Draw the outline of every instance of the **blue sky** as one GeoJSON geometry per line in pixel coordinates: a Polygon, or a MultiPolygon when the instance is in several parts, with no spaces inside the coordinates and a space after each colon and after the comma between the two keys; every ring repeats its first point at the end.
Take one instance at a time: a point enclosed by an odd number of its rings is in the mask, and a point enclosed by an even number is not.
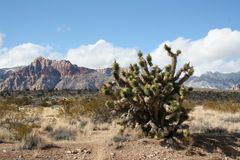
{"type": "Polygon", "coordinates": [[[70,48],[79,46],[81,44],[86,44],[93,43],[100,39],[106,40],[123,47],[136,47],[148,52],[155,48],[162,42],[166,40],[173,40],[180,36],[188,38],[195,39],[202,37],[211,29],[229,27],[233,29],[240,29],[239,17],[240,13],[240,1],[236,0],[167,0],[163,1],[159,0],[91,0],[36,0],[0,0],[0,31],[6,35],[3,46],[10,47],[23,43],[30,42],[45,45],[50,45],[59,51],[64,52],[70,48]],[[63,28],[63,31],[57,32],[58,28],[63,28]]]}
{"type": "Polygon", "coordinates": [[[122,63],[125,65],[131,62],[138,49],[155,54],[161,51],[161,47],[163,43],[167,43],[172,44],[173,48],[180,48],[187,52],[190,58],[182,58],[183,60],[192,61],[195,66],[199,70],[199,74],[208,70],[213,71],[223,71],[225,72],[236,71],[231,69],[240,63],[239,52],[237,46],[240,46],[239,38],[240,30],[240,24],[239,20],[240,10],[240,0],[130,0],[59,0],[0,0],[0,59],[0,67],[10,67],[18,65],[25,65],[31,62],[34,57],[41,55],[56,59],[68,59],[79,65],[83,65],[93,68],[97,68],[109,66],[113,59],[117,58],[128,63],[122,63]],[[206,65],[198,62],[199,58],[204,59],[209,58],[215,65],[206,67],[206,65]],[[92,57],[99,57],[100,60],[103,55],[108,56],[107,60],[89,62],[92,57]],[[223,69],[216,66],[228,65],[228,69],[223,69]],[[228,45],[225,47],[226,41],[221,41],[221,39],[229,40],[228,45]],[[213,43],[214,47],[209,49],[209,43],[213,43]],[[193,50],[196,54],[190,54],[193,50]],[[80,56],[83,60],[77,60],[80,56]]]}

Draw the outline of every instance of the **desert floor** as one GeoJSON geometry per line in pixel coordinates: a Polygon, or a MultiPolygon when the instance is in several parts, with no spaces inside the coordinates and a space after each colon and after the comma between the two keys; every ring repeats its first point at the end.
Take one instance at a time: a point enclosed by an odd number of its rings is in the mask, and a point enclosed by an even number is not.
{"type": "MultiPolygon", "coordinates": [[[[182,160],[193,159],[206,159],[210,160],[225,159],[240,159],[240,139],[239,132],[233,132],[239,130],[240,118],[239,114],[232,117],[235,121],[228,124],[227,121],[220,122],[224,119],[223,113],[218,113],[214,111],[205,111],[201,106],[197,106],[191,114],[191,118],[190,119],[194,125],[191,129],[195,132],[191,136],[190,145],[183,148],[179,147],[170,147],[160,140],[143,138],[132,138],[131,135],[120,136],[116,136],[119,128],[116,124],[110,124],[106,127],[101,129],[90,130],[84,133],[79,134],[75,140],[65,141],[54,141],[55,147],[45,149],[23,150],[18,148],[18,142],[0,143],[0,160],[30,160],[34,159],[45,160],[70,160],[74,159],[95,160],[105,160],[109,159],[122,160],[141,160],[145,159],[154,160],[169,160],[178,159],[182,160]],[[206,127],[207,123],[212,124],[214,127],[219,129],[219,130],[208,133],[202,133],[203,127],[203,123],[206,127]],[[224,128],[226,132],[222,131],[224,128]]],[[[49,121],[56,116],[57,112],[55,108],[45,107],[41,115],[41,119],[44,121],[49,121]]],[[[208,125],[208,129],[212,127],[208,125]]],[[[39,132],[39,134],[45,134],[40,132],[39,132]]]]}

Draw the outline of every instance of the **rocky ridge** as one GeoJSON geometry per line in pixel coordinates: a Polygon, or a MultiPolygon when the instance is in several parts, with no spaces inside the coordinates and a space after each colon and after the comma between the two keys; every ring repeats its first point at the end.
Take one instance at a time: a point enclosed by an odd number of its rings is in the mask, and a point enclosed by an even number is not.
{"type": "Polygon", "coordinates": [[[226,73],[214,72],[208,72],[204,74],[203,74],[200,76],[194,76],[189,79],[186,83],[187,86],[190,86],[195,88],[199,88],[218,89],[233,89],[237,90],[240,83],[240,72],[226,73]]]}
{"type": "Polygon", "coordinates": [[[107,80],[109,74],[105,74],[105,72],[100,72],[96,70],[83,67],[79,67],[66,60],[57,61],[55,60],[51,60],[41,57],[37,57],[31,64],[27,66],[16,69],[0,69],[0,91],[9,90],[27,90],[25,89],[34,90],[41,90],[64,89],[83,89],[94,90],[98,89],[103,82],[107,80]]]}
{"type": "MultiPolygon", "coordinates": [[[[16,67],[12,68],[4,68],[0,69],[0,91],[11,90],[49,90],[56,89],[60,90],[65,89],[76,90],[80,89],[87,90],[98,90],[104,82],[108,81],[111,77],[111,68],[97,69],[96,70],[78,66],[73,64],[69,61],[65,60],[61,60],[59,61],[47,59],[43,57],[37,57],[32,63],[27,66],[16,67]]],[[[189,79],[185,84],[192,87],[197,88],[220,89],[240,90],[240,72],[230,73],[208,72],[199,76],[194,76],[189,79]]],[[[124,71],[127,68],[123,68],[124,71]]]]}

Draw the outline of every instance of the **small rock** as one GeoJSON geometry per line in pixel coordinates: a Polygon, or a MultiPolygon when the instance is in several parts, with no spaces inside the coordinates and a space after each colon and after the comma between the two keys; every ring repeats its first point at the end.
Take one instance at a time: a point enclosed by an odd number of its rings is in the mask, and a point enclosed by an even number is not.
{"type": "Polygon", "coordinates": [[[152,158],[156,155],[152,154],[151,154],[147,157],[152,158]]]}
{"type": "Polygon", "coordinates": [[[42,157],[38,154],[34,155],[34,158],[40,158],[42,157]]]}
{"type": "Polygon", "coordinates": [[[73,156],[73,159],[77,159],[76,155],[74,158],[73,156]]]}
{"type": "Polygon", "coordinates": [[[107,146],[113,146],[113,143],[111,142],[107,144],[109,145],[107,146]]]}
{"type": "Polygon", "coordinates": [[[71,154],[72,152],[69,150],[64,153],[68,154],[71,154]]]}
{"type": "Polygon", "coordinates": [[[4,153],[8,152],[4,149],[4,150],[1,151],[4,153]]]}
{"type": "Polygon", "coordinates": [[[217,152],[221,153],[222,151],[218,146],[216,149],[217,152]]]}
{"type": "Polygon", "coordinates": [[[89,154],[91,153],[91,150],[86,148],[83,148],[81,151],[81,152],[89,154]]]}
{"type": "Polygon", "coordinates": [[[111,151],[110,155],[112,158],[115,157],[116,153],[112,152],[111,151]]]}
{"type": "Polygon", "coordinates": [[[115,149],[120,149],[124,146],[123,145],[121,142],[119,143],[115,146],[115,149]]]}
{"type": "Polygon", "coordinates": [[[73,150],[72,153],[73,154],[77,154],[79,152],[77,150],[73,150]]]}
{"type": "Polygon", "coordinates": [[[139,142],[143,144],[145,144],[149,143],[149,141],[145,139],[140,139],[139,142]]]}
{"type": "Polygon", "coordinates": [[[91,152],[91,150],[86,150],[85,153],[90,154],[91,152]]]}

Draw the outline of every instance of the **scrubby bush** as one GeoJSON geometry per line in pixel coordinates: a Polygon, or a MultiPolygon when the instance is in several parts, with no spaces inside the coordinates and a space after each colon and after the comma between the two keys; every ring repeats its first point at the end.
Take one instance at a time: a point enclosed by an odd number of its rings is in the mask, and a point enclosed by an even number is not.
{"type": "Polygon", "coordinates": [[[20,144],[20,148],[23,149],[31,150],[36,148],[40,148],[45,144],[43,140],[40,136],[33,133],[29,134],[23,137],[21,142],[20,144]]]}
{"type": "Polygon", "coordinates": [[[204,108],[218,111],[223,112],[228,112],[233,113],[240,112],[240,103],[238,102],[230,101],[232,100],[226,101],[215,101],[207,100],[203,102],[203,104],[204,108]]]}
{"type": "Polygon", "coordinates": [[[2,142],[6,142],[10,141],[14,139],[14,136],[8,129],[0,127],[0,144],[2,142]]]}
{"type": "Polygon", "coordinates": [[[69,128],[64,127],[60,127],[55,129],[50,133],[50,136],[55,140],[73,140],[75,139],[77,134],[76,130],[69,128]]]}
{"type": "Polygon", "coordinates": [[[108,99],[109,101],[109,97],[99,93],[96,93],[92,94],[88,94],[80,97],[76,99],[72,98],[65,98],[61,100],[60,101],[60,105],[61,103],[62,107],[59,111],[59,115],[65,115],[76,118],[82,116],[90,117],[94,122],[105,122],[109,120],[111,115],[110,112],[112,109],[112,107],[105,107],[105,103],[108,99]]]}
{"type": "Polygon", "coordinates": [[[121,117],[121,124],[135,128],[141,128],[145,135],[154,137],[154,136],[167,138],[176,136],[177,130],[181,127],[183,122],[188,119],[187,111],[182,104],[183,100],[185,99],[185,95],[188,90],[184,87],[183,83],[192,75],[194,71],[192,66],[188,63],[183,66],[178,72],[176,72],[177,58],[181,51],[179,50],[174,54],[169,46],[165,45],[165,49],[172,60],[171,64],[167,65],[162,69],[158,65],[153,65],[151,54],[144,58],[142,52],[138,53],[139,60],[138,64],[131,64],[128,70],[121,70],[119,64],[115,61],[112,67],[112,73],[115,80],[106,84],[102,87],[102,91],[107,95],[111,96],[113,100],[112,102],[107,102],[106,106],[113,105],[118,109],[126,108],[126,112],[121,117]]]}
{"type": "Polygon", "coordinates": [[[31,132],[35,128],[39,128],[39,127],[38,123],[39,119],[38,115],[40,110],[39,109],[37,110],[32,113],[26,108],[21,108],[16,105],[17,104],[12,103],[12,101],[5,100],[0,102],[0,116],[1,114],[0,121],[0,126],[4,129],[8,130],[10,133],[12,138],[10,139],[19,140],[20,140],[25,136],[31,132]]]}
{"type": "Polygon", "coordinates": [[[23,138],[20,143],[19,148],[22,149],[30,150],[37,149],[46,149],[54,147],[55,147],[57,146],[52,143],[47,143],[46,140],[43,139],[40,135],[33,132],[29,134],[24,137],[23,138]]]}

